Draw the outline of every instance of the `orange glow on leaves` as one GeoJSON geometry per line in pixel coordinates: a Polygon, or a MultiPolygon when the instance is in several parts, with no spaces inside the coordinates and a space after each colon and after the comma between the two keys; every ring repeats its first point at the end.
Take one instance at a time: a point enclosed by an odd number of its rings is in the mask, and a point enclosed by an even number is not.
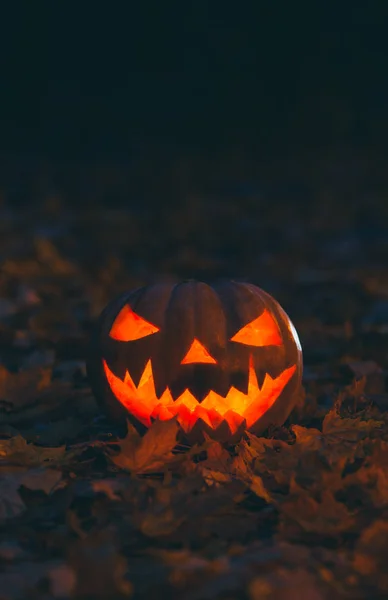
{"type": "Polygon", "coordinates": [[[174,402],[168,387],[163,393],[159,400],[156,395],[152,370],[150,359],[147,363],[138,386],[135,385],[127,370],[124,381],[114,375],[103,359],[103,366],[107,380],[114,395],[129,412],[147,427],[151,426],[151,418],[163,420],[167,420],[176,416],[182,428],[186,432],[190,431],[198,419],[201,419],[213,429],[217,428],[223,420],[227,422],[232,433],[236,432],[241,423],[245,420],[247,429],[252,426],[274,403],[296,370],[295,364],[285,370],[274,380],[267,372],[261,389],[258,384],[252,357],[250,357],[248,391],[247,395],[232,386],[225,398],[211,390],[200,404],[187,388],[174,402]]]}
{"type": "Polygon", "coordinates": [[[282,345],[282,339],[278,327],[270,313],[266,308],[262,314],[239,330],[230,340],[233,341],[252,346],[256,346],[258,347],[272,345],[282,345]]]}
{"type": "Polygon", "coordinates": [[[216,364],[216,360],[212,357],[206,349],[195,337],[187,353],[181,362],[181,364],[200,363],[207,363],[216,364]]]}
{"type": "Polygon", "coordinates": [[[152,334],[158,332],[159,328],[145,320],[134,312],[132,310],[127,304],[121,310],[115,320],[109,333],[110,337],[116,340],[125,342],[132,341],[139,339],[152,334]]]}

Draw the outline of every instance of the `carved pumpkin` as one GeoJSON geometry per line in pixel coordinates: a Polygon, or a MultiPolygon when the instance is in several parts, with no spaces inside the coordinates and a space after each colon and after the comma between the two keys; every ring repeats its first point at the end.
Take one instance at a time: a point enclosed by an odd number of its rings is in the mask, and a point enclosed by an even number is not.
{"type": "Polygon", "coordinates": [[[201,439],[203,430],[220,441],[237,439],[246,428],[259,434],[270,424],[281,425],[293,408],[300,387],[302,368],[302,352],[296,331],[286,313],[269,294],[249,283],[223,282],[210,285],[190,280],[176,284],[164,283],[147,286],[125,294],[108,305],[100,317],[93,340],[88,372],[95,395],[109,415],[116,420],[130,419],[143,432],[156,419],[166,420],[176,416],[182,431],[189,441],[201,439]]]}

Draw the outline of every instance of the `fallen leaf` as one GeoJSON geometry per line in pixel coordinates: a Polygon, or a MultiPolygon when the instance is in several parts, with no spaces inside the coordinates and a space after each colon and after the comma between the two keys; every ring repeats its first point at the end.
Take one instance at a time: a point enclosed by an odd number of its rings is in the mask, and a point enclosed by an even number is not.
{"type": "Polygon", "coordinates": [[[335,436],[339,439],[350,442],[355,442],[364,438],[372,433],[378,433],[381,428],[385,425],[384,421],[379,421],[372,419],[364,420],[360,417],[352,418],[342,418],[334,407],[325,416],[322,426],[322,434],[335,436]]]}
{"type": "Polygon", "coordinates": [[[324,589],[320,583],[318,578],[301,565],[295,569],[283,569],[273,573],[268,576],[263,575],[254,578],[249,585],[249,600],[299,600],[303,599],[310,600],[327,600],[331,597],[328,591],[324,589]]]}
{"type": "Polygon", "coordinates": [[[262,479],[259,475],[252,475],[251,479],[250,480],[250,489],[258,496],[262,498],[267,502],[270,503],[272,502],[272,498],[270,494],[266,488],[262,479]]]}
{"type": "Polygon", "coordinates": [[[287,524],[296,523],[301,530],[307,533],[315,533],[324,536],[337,536],[343,532],[347,531],[353,527],[355,523],[354,517],[349,511],[346,506],[335,499],[331,490],[323,490],[319,501],[312,497],[308,492],[299,487],[293,479],[290,491],[291,497],[280,504],[279,508],[281,521],[282,521],[281,530],[286,534],[287,524]]]}
{"type": "Polygon", "coordinates": [[[120,490],[120,486],[118,480],[106,479],[100,480],[91,480],[90,485],[92,490],[95,494],[102,493],[106,495],[110,499],[115,501],[120,500],[120,496],[117,495],[117,491],[120,490]]]}
{"type": "Polygon", "coordinates": [[[68,549],[68,562],[75,575],[74,595],[78,597],[105,598],[120,596],[131,596],[133,592],[133,586],[126,576],[127,568],[127,562],[124,556],[119,553],[109,531],[102,531],[79,540],[70,545],[68,549]]]}
{"type": "Polygon", "coordinates": [[[65,456],[65,446],[50,448],[42,447],[29,443],[21,436],[17,435],[7,440],[0,440],[0,464],[2,463],[26,466],[38,466],[51,463],[56,463],[65,456]]]}
{"type": "Polygon", "coordinates": [[[53,469],[34,469],[28,470],[20,468],[16,469],[12,472],[8,471],[3,472],[0,482],[0,520],[15,517],[22,513],[26,507],[18,491],[22,485],[31,490],[42,490],[48,495],[57,487],[61,480],[62,476],[61,472],[53,469]]]}
{"type": "Polygon", "coordinates": [[[388,550],[388,521],[380,519],[376,519],[362,532],[360,537],[356,544],[353,565],[356,571],[369,580],[371,584],[378,584],[378,588],[388,594],[388,574],[386,568],[386,558],[388,550]]]}
{"type": "Polygon", "coordinates": [[[50,385],[52,372],[51,368],[42,368],[30,369],[16,373],[9,372],[4,366],[0,365],[0,406],[2,405],[6,408],[16,409],[21,409],[30,403],[36,400],[40,393],[50,385]]]}
{"type": "Polygon", "coordinates": [[[7,567],[6,572],[2,572],[0,576],[1,581],[0,594],[0,600],[24,600],[27,598],[33,598],[42,597],[41,591],[43,586],[48,587],[51,593],[50,597],[61,599],[68,598],[74,589],[74,574],[70,567],[63,562],[56,560],[48,560],[44,562],[30,561],[26,561],[13,565],[7,567]]]}
{"type": "Polygon", "coordinates": [[[134,427],[128,422],[128,433],[124,440],[119,442],[120,450],[119,454],[108,454],[111,460],[119,467],[137,474],[161,470],[163,471],[167,464],[174,459],[172,451],[176,445],[178,431],[179,427],[175,419],[164,421],[156,421],[147,431],[143,437],[139,435],[134,427]]]}

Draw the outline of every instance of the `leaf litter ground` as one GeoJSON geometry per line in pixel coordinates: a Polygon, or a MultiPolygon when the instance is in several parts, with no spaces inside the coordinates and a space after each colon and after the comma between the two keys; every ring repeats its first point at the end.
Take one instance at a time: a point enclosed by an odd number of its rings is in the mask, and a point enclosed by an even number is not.
{"type": "MultiPolygon", "coordinates": [[[[10,199],[1,205],[0,366],[0,599],[145,598],[283,600],[388,597],[388,579],[385,556],[388,551],[388,282],[387,207],[384,188],[376,189],[366,203],[362,193],[365,171],[344,165],[340,183],[331,169],[299,173],[310,185],[310,196],[292,197],[286,187],[263,194],[253,186],[249,194],[224,193],[242,175],[229,170],[231,181],[224,182],[220,175],[200,177],[201,165],[187,176],[187,168],[178,177],[179,163],[175,168],[182,196],[162,204],[169,188],[160,181],[160,199],[147,198],[140,208],[131,198],[111,210],[85,203],[80,209],[61,188],[56,196],[45,194],[35,206],[13,208],[10,199]],[[142,439],[131,427],[123,441],[100,412],[91,394],[85,374],[85,360],[90,324],[107,302],[118,293],[159,277],[210,277],[227,276],[249,280],[274,294],[291,316],[300,334],[305,356],[304,390],[284,427],[268,429],[260,439],[248,433],[234,448],[209,441],[190,449],[176,444],[176,422],[156,423],[142,439]],[[353,194],[354,201],[341,205],[339,199],[353,194]]],[[[99,179],[99,189],[112,193],[114,176],[99,179]]]]}

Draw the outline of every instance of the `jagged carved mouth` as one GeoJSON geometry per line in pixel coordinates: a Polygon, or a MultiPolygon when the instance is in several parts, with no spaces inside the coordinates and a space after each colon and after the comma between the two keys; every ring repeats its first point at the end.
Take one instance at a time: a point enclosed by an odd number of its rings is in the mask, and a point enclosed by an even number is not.
{"type": "Polygon", "coordinates": [[[116,376],[110,369],[105,360],[103,360],[103,367],[109,385],[114,395],[131,414],[147,427],[151,425],[153,419],[167,420],[176,416],[183,430],[187,433],[192,429],[198,419],[202,419],[211,429],[216,429],[223,421],[227,422],[232,433],[235,433],[245,419],[247,428],[251,427],[275,402],[296,370],[296,365],[286,368],[279,376],[273,379],[267,372],[261,387],[259,387],[253,363],[253,359],[250,355],[248,389],[247,395],[232,386],[225,397],[211,390],[200,403],[187,388],[175,401],[167,387],[159,399],[156,395],[151,360],[147,363],[137,387],[127,370],[123,380],[116,376]]]}

